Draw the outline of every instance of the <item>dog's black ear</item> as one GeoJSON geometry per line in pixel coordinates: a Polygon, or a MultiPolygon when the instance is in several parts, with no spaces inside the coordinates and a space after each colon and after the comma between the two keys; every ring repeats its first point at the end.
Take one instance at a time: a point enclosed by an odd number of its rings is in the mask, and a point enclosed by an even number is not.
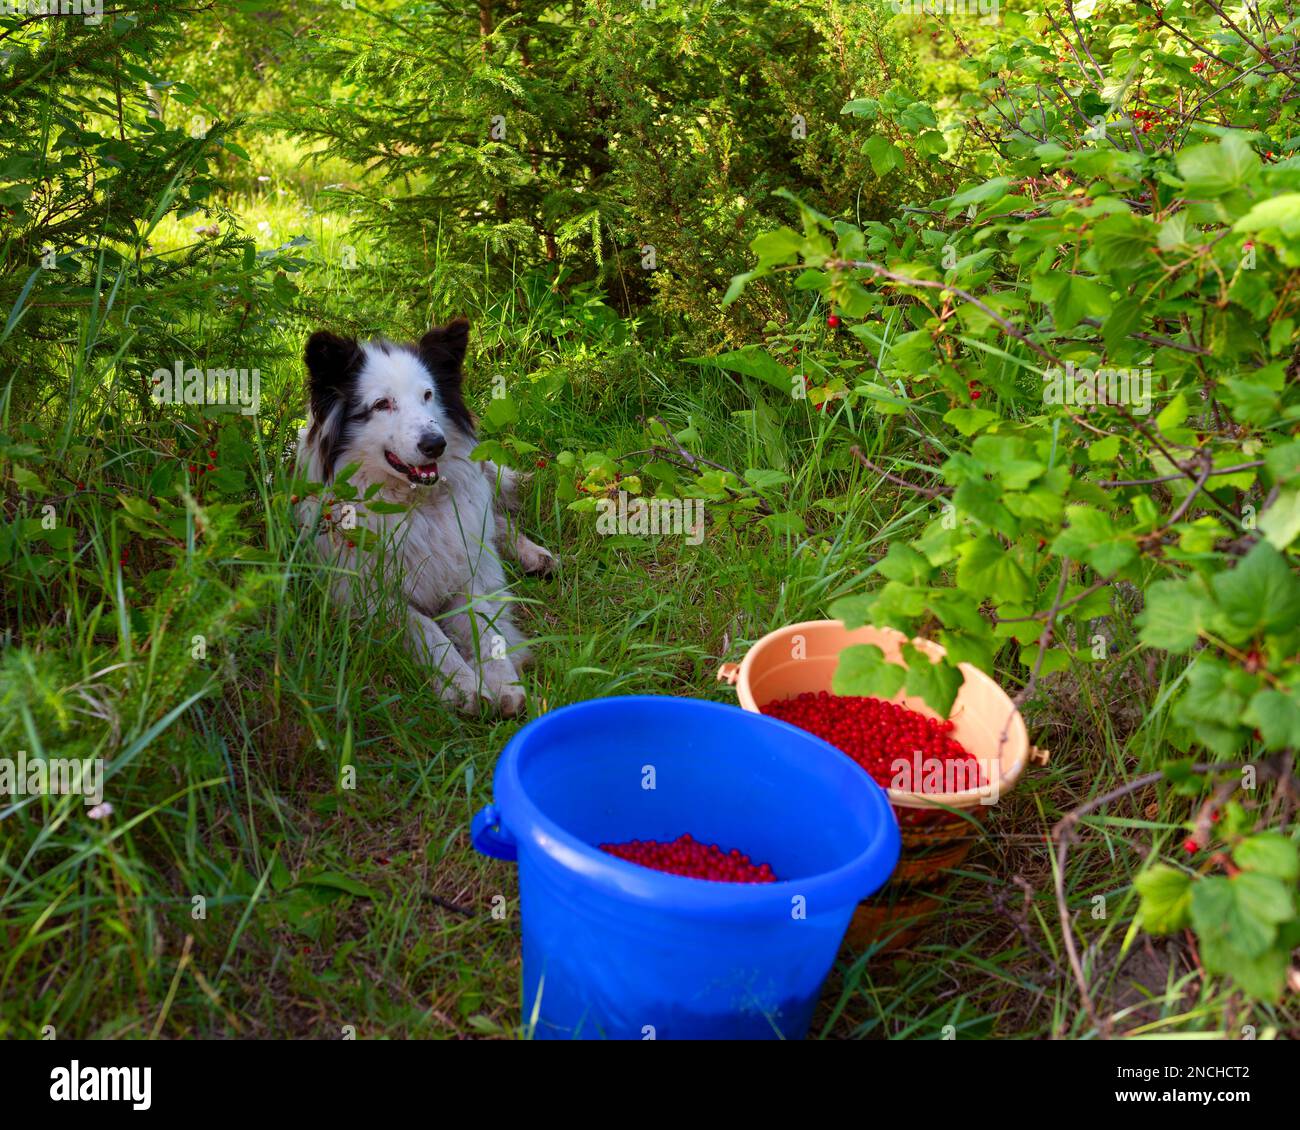
{"type": "Polygon", "coordinates": [[[305,358],[309,374],[309,393],[312,411],[318,421],[324,421],[340,398],[345,396],[360,370],[364,356],[357,342],[353,339],[344,338],[328,331],[318,331],[311,336],[306,344],[305,358]]]}
{"type": "Polygon", "coordinates": [[[468,321],[464,317],[454,319],[445,326],[433,328],[421,338],[418,347],[420,358],[434,378],[440,402],[449,417],[463,433],[472,438],[475,434],[475,421],[464,401],[462,386],[462,364],[467,350],[469,327],[468,321]]]}
{"type": "Polygon", "coordinates": [[[332,474],[337,455],[342,446],[347,425],[347,408],[349,393],[364,363],[364,354],[357,342],[326,331],[318,331],[309,338],[305,352],[305,359],[309,373],[309,399],[313,419],[308,441],[317,444],[326,476],[332,474]]]}
{"type": "Polygon", "coordinates": [[[441,376],[444,372],[458,376],[467,350],[469,327],[468,321],[462,317],[453,320],[443,327],[435,327],[422,337],[419,344],[421,357],[435,375],[441,376]]]}

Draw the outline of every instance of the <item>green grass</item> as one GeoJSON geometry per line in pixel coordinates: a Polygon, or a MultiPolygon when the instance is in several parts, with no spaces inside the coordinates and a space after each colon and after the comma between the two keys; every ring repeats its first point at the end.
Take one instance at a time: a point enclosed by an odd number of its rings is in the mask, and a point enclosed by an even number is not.
{"type": "MultiPolygon", "coordinates": [[[[287,451],[303,413],[302,341],[318,325],[398,336],[419,333],[428,318],[467,312],[475,326],[468,389],[481,410],[499,373],[521,411],[513,432],[553,458],[529,487],[524,527],[562,562],[554,579],[516,578],[514,589],[538,661],[527,677],[530,714],[613,693],[664,693],[729,700],[714,671],[773,627],[824,614],[830,601],[865,584],[874,560],[926,517],[924,502],[865,473],[846,457],[844,423],[815,413],[782,428],[754,408],[766,393],[690,363],[650,326],[622,326],[598,303],[560,299],[524,280],[504,292],[432,270],[425,291],[394,296],[398,275],[297,173],[275,172],[268,188],[226,201],[264,250],[306,234],[298,300],[265,341],[263,419],[246,443],[252,474],[239,507],[181,507],[172,550],[126,524],[117,495],[147,495],[152,467],[204,439],[164,419],[146,427],[118,410],[105,369],[86,361],[75,431],[98,437],[94,447],[63,439],[68,474],[96,485],[63,501],[62,520],[79,532],[70,547],[30,550],[44,583],[7,601],[5,629],[22,645],[7,649],[0,668],[0,748],[111,754],[113,816],[92,822],[78,800],[34,799],[0,823],[0,1035],[89,1037],[280,1036],[440,1037],[520,1034],[518,920],[514,868],[477,856],[466,834],[471,814],[490,797],[493,761],[519,723],[448,715],[420,669],[380,624],[345,620],[323,595],[328,578],[290,519],[287,451]],[[555,500],[556,452],[641,449],[647,416],[697,431],[696,453],[727,466],[785,468],[784,505],[812,523],[809,536],[783,539],[758,526],[711,531],[699,547],[674,538],[612,544],[555,500]],[[342,267],[345,243],[360,249],[355,272],[342,267]],[[828,497],[848,500],[840,513],[816,505],[828,497]]],[[[1028,706],[1032,733],[1055,757],[998,806],[927,931],[898,953],[844,954],[827,987],[814,1032],[839,1037],[956,1038],[1091,1034],[1063,952],[1047,833],[1065,810],[1121,782],[1161,741],[1153,685],[1126,639],[1103,675],[1049,678],[1028,706]]],[[[1126,938],[1134,907],[1130,881],[1146,854],[1127,834],[1136,827],[1176,843],[1186,803],[1153,789],[1092,822],[1070,854],[1067,884],[1095,999],[1119,1032],[1203,1034],[1295,1026],[1295,1013],[1244,1006],[1198,976],[1187,944],[1126,938]]],[[[890,430],[855,421],[854,433],[874,459],[913,458],[926,440],[918,424],[897,420],[890,430]]],[[[164,222],[152,238],[163,252],[193,243],[201,218],[164,222]]],[[[202,357],[207,325],[198,317],[175,337],[202,357]]],[[[58,448],[58,426],[36,421],[35,433],[58,448]]]]}

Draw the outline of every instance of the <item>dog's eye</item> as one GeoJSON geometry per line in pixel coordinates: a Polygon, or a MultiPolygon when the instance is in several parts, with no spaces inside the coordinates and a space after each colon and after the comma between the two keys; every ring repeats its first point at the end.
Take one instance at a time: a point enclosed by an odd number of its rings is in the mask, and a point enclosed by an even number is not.
{"type": "Polygon", "coordinates": [[[424,397],[425,403],[431,400],[433,395],[431,390],[426,390],[424,397]]]}
{"type": "Polygon", "coordinates": [[[388,399],[379,399],[373,406],[374,410],[390,410],[392,407],[392,402],[388,399]]]}

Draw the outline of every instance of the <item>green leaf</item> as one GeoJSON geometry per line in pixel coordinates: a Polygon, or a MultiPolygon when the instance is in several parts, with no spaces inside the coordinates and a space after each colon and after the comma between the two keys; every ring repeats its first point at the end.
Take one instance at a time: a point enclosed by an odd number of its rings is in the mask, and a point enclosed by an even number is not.
{"type": "Polygon", "coordinates": [[[947,718],[964,681],[964,676],[943,657],[932,663],[926,655],[912,644],[908,643],[902,646],[902,656],[908,667],[904,686],[908,695],[920,697],[943,718],[947,718]]]}
{"type": "Polygon", "coordinates": [[[126,513],[140,520],[151,522],[156,522],[159,516],[158,511],[143,498],[119,494],[118,501],[126,513]]]}
{"type": "Polygon", "coordinates": [[[790,475],[779,470],[771,469],[749,468],[744,473],[744,480],[756,489],[761,491],[772,490],[791,481],[790,475]]]}
{"type": "Polygon", "coordinates": [[[1256,203],[1252,208],[1233,225],[1234,232],[1245,233],[1274,231],[1286,237],[1300,236],[1300,193],[1285,193],[1256,203]]]}
{"type": "Polygon", "coordinates": [[[1233,879],[1218,876],[1202,877],[1193,886],[1191,913],[1192,923],[1203,942],[1224,944],[1248,957],[1258,957],[1270,948],[1277,935],[1277,922],[1289,917],[1279,901],[1277,887],[1286,896],[1286,888],[1275,879],[1243,872],[1233,879]],[[1252,878],[1266,885],[1262,891],[1255,885],[1242,886],[1241,879],[1252,878]]]}
{"type": "Polygon", "coordinates": [[[1103,323],[1102,334],[1107,353],[1112,356],[1119,354],[1127,343],[1128,334],[1138,325],[1141,315],[1141,304],[1134,302],[1122,302],[1115,304],[1112,310],[1103,323]]]}
{"type": "Polygon", "coordinates": [[[1163,432],[1168,432],[1181,426],[1188,417],[1190,409],[1185,395],[1180,391],[1171,399],[1170,403],[1163,408],[1156,418],[1157,427],[1163,432]]]}
{"type": "Polygon", "coordinates": [[[971,453],[974,459],[983,465],[984,471],[995,475],[1006,489],[1014,491],[1023,490],[1047,470],[1046,466],[1036,458],[1031,444],[1018,437],[991,435],[987,434],[977,438],[972,444],[971,453]]]}
{"type": "MultiPolygon", "coordinates": [[[[1009,517],[1009,512],[1002,502],[1003,494],[997,483],[987,481],[981,478],[963,481],[952,496],[953,505],[962,516],[971,518],[1010,537],[1014,537],[1019,531],[1009,517]]],[[[1008,494],[1007,498],[1016,497],[1008,494]]]]}
{"type": "MultiPolygon", "coordinates": [[[[1180,211],[1171,216],[1160,225],[1158,243],[1161,250],[1170,251],[1180,247],[1188,242],[1188,216],[1186,211],[1180,211]]],[[[1129,304],[1135,307],[1139,304],[1129,304]]]]}
{"type": "Polygon", "coordinates": [[[1040,665],[1039,661],[1040,647],[1036,644],[1021,647],[1020,661],[1024,667],[1031,671],[1037,666],[1043,675],[1048,675],[1069,669],[1072,663],[1072,655],[1068,649],[1049,647],[1040,665]]]}
{"type": "Polygon", "coordinates": [[[951,409],[943,416],[943,420],[964,436],[969,437],[995,421],[999,418],[997,413],[985,409],[965,408],[960,407],[951,409]]]}
{"type": "Polygon", "coordinates": [[[1194,554],[1206,554],[1212,551],[1217,541],[1226,536],[1227,530],[1218,519],[1209,515],[1198,518],[1192,522],[1184,522],[1175,527],[1179,534],[1178,544],[1180,548],[1194,554]]]}
{"type": "Polygon", "coordinates": [[[1239,872],[1229,880],[1236,889],[1237,902],[1242,914],[1248,916],[1257,922],[1273,925],[1288,921],[1295,916],[1295,895],[1292,887],[1275,875],[1254,870],[1239,872]]]}
{"type": "Polygon", "coordinates": [[[41,494],[47,493],[46,487],[39,476],[23,465],[14,463],[11,470],[13,479],[19,490],[26,493],[41,494]]]}
{"type": "Polygon", "coordinates": [[[1206,653],[1201,653],[1187,671],[1185,691],[1178,701],[1179,714],[1186,718],[1216,724],[1235,725],[1246,704],[1246,688],[1240,685],[1245,673],[1206,653]]]}
{"type": "Polygon", "coordinates": [[[930,590],[911,586],[891,580],[876,594],[876,600],[872,606],[873,626],[890,627],[904,631],[911,630],[913,620],[926,611],[930,590]]]}
{"type": "Polygon", "coordinates": [[[1264,457],[1269,470],[1278,481],[1283,484],[1293,479],[1300,478],[1300,440],[1294,440],[1273,448],[1264,457]]]}
{"type": "Polygon", "coordinates": [[[1008,493],[1003,498],[1003,503],[1010,512],[1019,518],[1040,522],[1055,527],[1060,525],[1064,517],[1064,504],[1062,498],[1051,490],[1036,487],[1029,491],[1021,493],[1008,493]]]}
{"type": "Polygon", "coordinates": [[[934,129],[938,128],[938,122],[933,110],[926,102],[914,101],[904,109],[898,116],[898,120],[903,127],[914,133],[923,129],[934,129]]]}
{"type": "Polygon", "coordinates": [[[475,446],[470,455],[470,459],[476,461],[491,460],[498,463],[509,465],[511,458],[511,451],[501,441],[494,439],[485,439],[475,446]]]}
{"type": "Polygon", "coordinates": [[[882,177],[890,171],[904,164],[905,156],[897,146],[878,133],[867,140],[864,150],[870,161],[873,171],[877,177],[882,177]]]}
{"type": "Polygon", "coordinates": [[[797,537],[803,535],[807,530],[803,519],[798,511],[785,511],[767,515],[760,520],[759,524],[765,527],[777,537],[797,537]]]}
{"type": "Polygon", "coordinates": [[[887,554],[876,566],[878,572],[888,579],[911,585],[923,584],[928,581],[933,573],[933,566],[923,555],[905,543],[896,541],[892,543],[887,554]]]}
{"type": "Polygon", "coordinates": [[[1069,273],[1060,276],[1054,288],[1053,303],[1053,312],[1057,328],[1065,333],[1074,329],[1084,317],[1100,317],[1112,309],[1109,289],[1094,280],[1069,273]]]}
{"type": "Polygon", "coordinates": [[[1241,840],[1233,850],[1233,860],[1243,869],[1273,877],[1284,882],[1295,882],[1300,876],[1300,850],[1295,842],[1276,831],[1265,831],[1241,840]]]}
{"type": "Polygon", "coordinates": [[[1249,996],[1260,1001],[1278,1001],[1284,991],[1289,964],[1289,952],[1278,948],[1269,949],[1257,957],[1246,956],[1230,946],[1210,947],[1202,949],[1202,958],[1208,970],[1229,975],[1240,989],[1249,996]]]}
{"type": "Polygon", "coordinates": [[[1093,463],[1109,463],[1114,461],[1118,455],[1121,441],[1119,435],[1111,435],[1089,445],[1087,449],[1089,461],[1093,463]]]}
{"type": "MultiPolygon", "coordinates": [[[[1235,421],[1263,426],[1272,422],[1279,414],[1279,398],[1277,392],[1266,383],[1226,378],[1220,384],[1225,393],[1224,400],[1228,405],[1235,421]]],[[[1216,486],[1232,485],[1228,480],[1216,480],[1216,486]]]]}
{"type": "Polygon", "coordinates": [[[1214,576],[1212,587],[1222,613],[1226,620],[1246,638],[1265,631],[1284,634],[1300,624],[1300,581],[1277,549],[1265,541],[1261,541],[1231,570],[1214,576]]]}
{"type": "Polygon", "coordinates": [[[1258,175],[1260,161],[1243,137],[1235,130],[1217,142],[1195,146],[1182,151],[1175,160],[1189,196],[1197,199],[1216,198],[1246,186],[1258,175]]]}
{"type": "Polygon", "coordinates": [[[1286,550],[1300,534],[1300,486],[1292,486],[1280,492],[1275,500],[1259,518],[1258,526],[1270,544],[1279,550],[1286,550]]]}
{"type": "Polygon", "coordinates": [[[716,365],[726,370],[757,378],[771,385],[787,395],[793,391],[792,370],[774,359],[759,347],[747,346],[741,349],[714,356],[686,358],[687,363],[702,365],[716,365]]]}
{"type": "Polygon", "coordinates": [[[1290,693],[1274,689],[1265,689],[1260,691],[1250,700],[1243,718],[1246,724],[1258,729],[1267,749],[1275,751],[1291,748],[1300,748],[1300,706],[1293,689],[1290,693]]]}
{"type": "Polygon", "coordinates": [[[1105,270],[1114,270],[1145,266],[1150,260],[1150,249],[1156,244],[1157,234],[1154,223],[1126,212],[1108,217],[1095,226],[1093,246],[1099,262],[1105,270]]]}
{"type": "Polygon", "coordinates": [[[277,853],[274,858],[271,867],[269,881],[272,888],[277,891],[284,891],[292,887],[293,883],[292,876],[288,867],[281,856],[277,853]]]}
{"type": "Polygon", "coordinates": [[[795,261],[803,246],[805,239],[804,235],[784,226],[774,231],[763,233],[751,241],[750,248],[758,258],[760,268],[795,261]]]}
{"type": "Polygon", "coordinates": [[[519,417],[519,405],[509,396],[494,397],[490,399],[488,407],[482,414],[481,419],[488,425],[490,430],[496,431],[516,422],[519,417]]]}
{"type": "Polygon", "coordinates": [[[1184,928],[1189,923],[1192,898],[1192,881],[1189,875],[1168,865],[1158,864],[1139,874],[1133,883],[1140,896],[1139,914],[1142,927],[1152,934],[1168,934],[1184,928]]]}
{"type": "Polygon", "coordinates": [[[1071,505],[1066,508],[1068,527],[1057,536],[1052,546],[1052,553],[1086,563],[1104,575],[1111,575],[1137,558],[1137,550],[1132,538],[1117,531],[1109,515],[1093,506],[1071,505]]]}
{"type": "Polygon", "coordinates": [[[869,696],[890,699],[901,689],[907,677],[907,672],[903,667],[885,660],[883,651],[874,644],[851,645],[842,651],[832,681],[832,692],[838,695],[869,696]]]}
{"type": "Polygon", "coordinates": [[[743,292],[745,287],[759,272],[754,271],[750,272],[743,272],[733,276],[721,302],[721,306],[725,308],[738,299],[743,292]]]}
{"type": "Polygon", "coordinates": [[[363,883],[337,872],[325,871],[310,875],[301,876],[297,886],[312,886],[329,888],[373,900],[378,898],[377,893],[363,883]]]}
{"type": "Polygon", "coordinates": [[[967,189],[952,197],[948,203],[949,209],[957,209],[964,208],[973,203],[979,203],[1006,195],[1012,183],[1008,177],[997,177],[967,189]]]}
{"type": "Polygon", "coordinates": [[[1213,613],[1213,605],[1198,579],[1157,581],[1148,588],[1145,595],[1145,607],[1137,619],[1140,629],[1140,640],[1145,646],[1176,652],[1187,652],[1195,645],[1213,613]]]}
{"type": "Polygon", "coordinates": [[[965,631],[939,631],[937,640],[945,649],[950,663],[955,664],[968,663],[987,673],[993,673],[997,644],[993,640],[980,638],[965,631]]]}
{"type": "Polygon", "coordinates": [[[877,599],[877,593],[866,593],[837,599],[830,604],[829,611],[831,618],[841,621],[850,630],[871,624],[871,611],[877,599]]]}
{"type": "Polygon", "coordinates": [[[880,106],[876,99],[868,98],[851,100],[840,110],[841,114],[849,114],[870,119],[878,117],[880,106]]]}
{"type": "Polygon", "coordinates": [[[998,540],[990,535],[984,535],[969,542],[959,550],[960,558],[957,573],[958,586],[971,593],[986,597],[998,604],[1028,600],[1032,591],[1031,582],[1017,561],[998,540]]]}

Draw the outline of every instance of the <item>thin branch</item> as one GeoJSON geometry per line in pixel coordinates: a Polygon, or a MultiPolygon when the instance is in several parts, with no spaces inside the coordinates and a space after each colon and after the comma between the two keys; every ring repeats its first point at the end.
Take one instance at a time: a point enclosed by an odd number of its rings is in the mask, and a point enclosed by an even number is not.
{"type": "Polygon", "coordinates": [[[1207,454],[1203,461],[1202,470],[1195,480],[1194,485],[1177,509],[1169,517],[1160,533],[1161,534],[1176,524],[1187,513],[1196,497],[1200,494],[1210,476],[1212,469],[1212,463],[1207,454]]]}
{"type": "MultiPolygon", "coordinates": [[[[1073,597],[1060,603],[1056,610],[1058,613],[1080,602],[1100,589],[1108,585],[1113,580],[1113,576],[1107,576],[1100,579],[1073,597]]],[[[1046,619],[1049,615],[1049,611],[1040,611],[1028,616],[1020,617],[1002,617],[994,613],[995,623],[1009,623],[1028,622],[1046,619]]]]}
{"type": "MultiPolygon", "coordinates": [[[[1180,342],[1169,338],[1142,332],[1133,332],[1125,336],[1151,344],[1198,356],[1213,356],[1213,352],[1191,344],[1180,342]]],[[[1080,323],[1095,328],[1102,328],[1103,324],[1100,320],[1088,317],[1080,318],[1080,323]]]]}
{"type": "MultiPolygon", "coordinates": [[[[1131,480],[1107,480],[1095,484],[1105,488],[1141,486],[1157,484],[1181,479],[1185,477],[1185,471],[1154,478],[1131,480]]],[[[1265,465],[1263,460],[1253,461],[1224,468],[1213,469],[1209,477],[1213,477],[1238,473],[1265,465]]]]}
{"type": "Polygon", "coordinates": [[[932,488],[913,483],[903,478],[892,474],[868,460],[857,445],[852,445],[849,450],[856,460],[867,469],[881,476],[888,481],[920,494],[931,499],[944,496],[951,492],[952,487],[932,488]]]}
{"type": "Polygon", "coordinates": [[[1003,731],[1004,735],[1009,727],[1011,718],[1028,699],[1036,686],[1049,647],[1055,632],[1055,621],[1063,606],[1063,599],[1072,562],[1068,557],[1062,557],[1058,587],[1053,603],[1046,613],[1044,629],[1037,642],[1039,650],[1034,666],[1025,685],[1012,700],[1013,710],[1003,731]]]}

